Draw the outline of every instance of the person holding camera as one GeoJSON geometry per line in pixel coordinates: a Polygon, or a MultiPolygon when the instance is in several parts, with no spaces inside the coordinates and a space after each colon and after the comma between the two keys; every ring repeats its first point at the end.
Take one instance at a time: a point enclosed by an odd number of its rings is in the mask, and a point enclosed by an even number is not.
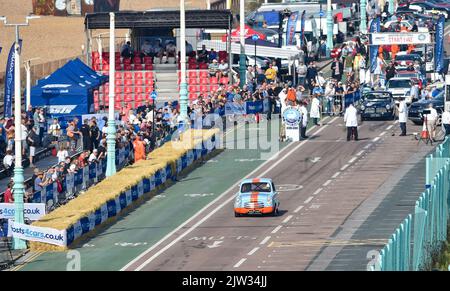
{"type": "Polygon", "coordinates": [[[400,136],[406,136],[406,124],[408,116],[408,108],[404,97],[402,97],[400,98],[399,109],[399,115],[398,113],[399,118],[399,122],[401,130],[401,132],[400,136]]]}
{"type": "Polygon", "coordinates": [[[433,108],[433,104],[431,103],[430,103],[427,110],[423,110],[425,111],[429,111],[425,114],[424,112],[425,121],[426,119],[426,124],[423,125],[426,126],[426,129],[429,133],[431,140],[435,142],[435,138],[436,122],[438,118],[438,115],[436,109],[433,108]]]}

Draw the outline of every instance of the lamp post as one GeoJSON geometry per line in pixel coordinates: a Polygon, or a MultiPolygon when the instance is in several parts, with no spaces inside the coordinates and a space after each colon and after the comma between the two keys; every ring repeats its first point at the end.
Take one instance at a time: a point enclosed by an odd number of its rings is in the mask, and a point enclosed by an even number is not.
{"type": "Polygon", "coordinates": [[[240,86],[242,89],[246,81],[246,65],[245,44],[245,4],[244,0],[240,0],[240,11],[239,15],[240,25],[240,62],[239,60],[240,66],[239,65],[240,70],[240,86]]]}
{"type": "Polygon", "coordinates": [[[186,38],[185,7],[185,0],[180,0],[180,59],[181,72],[180,89],[180,117],[185,123],[188,119],[187,110],[188,99],[187,94],[186,71],[186,38]]]}
{"type": "Polygon", "coordinates": [[[360,16],[361,20],[360,25],[360,32],[364,34],[368,33],[367,32],[367,26],[366,9],[366,0],[360,0],[360,16]]]}
{"type": "Polygon", "coordinates": [[[389,0],[389,2],[388,11],[390,15],[393,15],[395,11],[393,10],[395,10],[394,5],[394,0],[389,0]]]}
{"type": "MultiPolygon", "coordinates": [[[[5,26],[15,27],[15,40],[14,55],[15,59],[14,78],[15,83],[14,86],[14,105],[15,135],[14,143],[15,145],[15,158],[13,195],[14,195],[15,212],[14,221],[17,223],[24,223],[24,218],[23,214],[24,206],[24,179],[22,163],[22,145],[21,140],[22,134],[21,125],[22,121],[21,114],[21,93],[20,57],[19,34],[19,27],[25,26],[29,26],[29,20],[40,18],[39,16],[31,16],[26,16],[26,22],[17,24],[8,24],[6,17],[0,17],[0,20],[3,20],[5,26]]],[[[26,249],[26,243],[23,239],[13,238],[13,249],[26,249]]]]}
{"type": "Polygon", "coordinates": [[[112,11],[110,14],[110,34],[109,57],[110,61],[109,72],[109,112],[108,116],[107,141],[107,161],[106,176],[108,177],[113,176],[116,172],[115,156],[116,138],[116,128],[114,112],[115,108],[115,42],[115,15],[112,11]]]}
{"type": "Polygon", "coordinates": [[[320,39],[321,41],[323,36],[322,25],[322,15],[323,17],[322,3],[320,3],[319,21],[320,27],[319,25],[320,35],[320,39]]]}
{"type": "Polygon", "coordinates": [[[326,55],[328,57],[330,57],[331,51],[332,50],[334,45],[333,42],[333,24],[332,9],[331,0],[327,0],[327,36],[326,55]]]}
{"type": "Polygon", "coordinates": [[[26,71],[26,95],[25,110],[29,110],[28,109],[31,104],[31,61],[39,59],[40,58],[33,58],[24,62],[24,66],[26,71]]]}
{"type": "Polygon", "coordinates": [[[253,42],[254,40],[254,49],[255,47],[254,54],[255,62],[255,66],[256,68],[257,60],[257,40],[259,39],[259,35],[255,34],[252,37],[253,42]]]}

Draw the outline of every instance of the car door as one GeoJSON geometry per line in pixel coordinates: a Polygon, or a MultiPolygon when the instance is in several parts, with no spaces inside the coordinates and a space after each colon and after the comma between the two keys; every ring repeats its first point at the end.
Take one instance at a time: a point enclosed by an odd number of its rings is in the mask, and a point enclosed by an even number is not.
{"type": "Polygon", "coordinates": [[[274,204],[275,204],[279,205],[279,201],[278,192],[277,193],[275,185],[272,181],[272,186],[273,198],[274,204]]]}

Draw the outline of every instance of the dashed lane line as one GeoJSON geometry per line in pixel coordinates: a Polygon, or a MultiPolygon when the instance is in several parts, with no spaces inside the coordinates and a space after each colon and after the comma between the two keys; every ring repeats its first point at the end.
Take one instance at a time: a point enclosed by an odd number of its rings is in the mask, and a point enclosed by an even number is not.
{"type": "Polygon", "coordinates": [[[342,172],[337,172],[331,177],[334,179],[338,177],[341,173],[342,172]]]}
{"type": "Polygon", "coordinates": [[[267,243],[267,241],[269,241],[271,237],[272,236],[268,236],[264,238],[260,243],[260,245],[263,245],[267,243]]]}
{"type": "Polygon", "coordinates": [[[377,137],[373,139],[373,142],[377,142],[380,138],[381,137],[377,137]]]}
{"type": "Polygon", "coordinates": [[[303,202],[305,203],[303,204],[307,204],[315,197],[311,196],[303,202]]]}
{"type": "Polygon", "coordinates": [[[361,156],[365,151],[366,150],[362,150],[356,154],[358,155],[356,156],[361,156]]]}
{"type": "Polygon", "coordinates": [[[283,226],[279,225],[273,230],[272,231],[271,233],[274,234],[278,232],[282,227],[283,226]]]}
{"type": "Polygon", "coordinates": [[[322,185],[326,187],[327,186],[332,182],[332,180],[328,180],[322,185]]]}
{"type": "Polygon", "coordinates": [[[237,268],[243,264],[247,259],[248,258],[242,258],[239,262],[234,265],[234,268],[237,268]]]}
{"type": "Polygon", "coordinates": [[[313,195],[317,195],[319,193],[324,189],[322,188],[318,188],[313,194],[313,195]]]}
{"type": "Polygon", "coordinates": [[[254,248],[246,255],[250,256],[254,254],[257,250],[259,250],[260,247],[256,247],[254,248]]]}
{"type": "Polygon", "coordinates": [[[297,213],[305,206],[301,205],[295,209],[294,212],[295,213],[297,213]]]}
{"type": "Polygon", "coordinates": [[[283,220],[283,223],[287,223],[291,218],[292,220],[293,215],[289,215],[286,219],[283,220]]]}
{"type": "Polygon", "coordinates": [[[344,171],[348,166],[349,168],[349,164],[346,164],[339,170],[344,171]]]}
{"type": "Polygon", "coordinates": [[[354,157],[348,161],[349,164],[354,163],[352,162],[356,161],[357,157],[354,157]]]}

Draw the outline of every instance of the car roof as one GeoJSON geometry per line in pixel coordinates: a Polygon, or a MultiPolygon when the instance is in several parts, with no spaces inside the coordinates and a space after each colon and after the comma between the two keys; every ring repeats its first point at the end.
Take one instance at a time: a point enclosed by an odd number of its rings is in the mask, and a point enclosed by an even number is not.
{"type": "Polygon", "coordinates": [[[241,185],[245,183],[256,183],[260,182],[265,183],[272,183],[272,179],[268,178],[254,178],[252,179],[244,179],[241,183],[241,185]]]}
{"type": "Polygon", "coordinates": [[[388,81],[395,80],[410,80],[410,78],[408,77],[395,77],[393,78],[392,78],[388,81]]]}
{"type": "Polygon", "coordinates": [[[374,90],[376,91],[371,91],[364,93],[367,94],[375,94],[373,93],[378,94],[391,94],[391,92],[390,91],[380,90],[374,90]]]}

